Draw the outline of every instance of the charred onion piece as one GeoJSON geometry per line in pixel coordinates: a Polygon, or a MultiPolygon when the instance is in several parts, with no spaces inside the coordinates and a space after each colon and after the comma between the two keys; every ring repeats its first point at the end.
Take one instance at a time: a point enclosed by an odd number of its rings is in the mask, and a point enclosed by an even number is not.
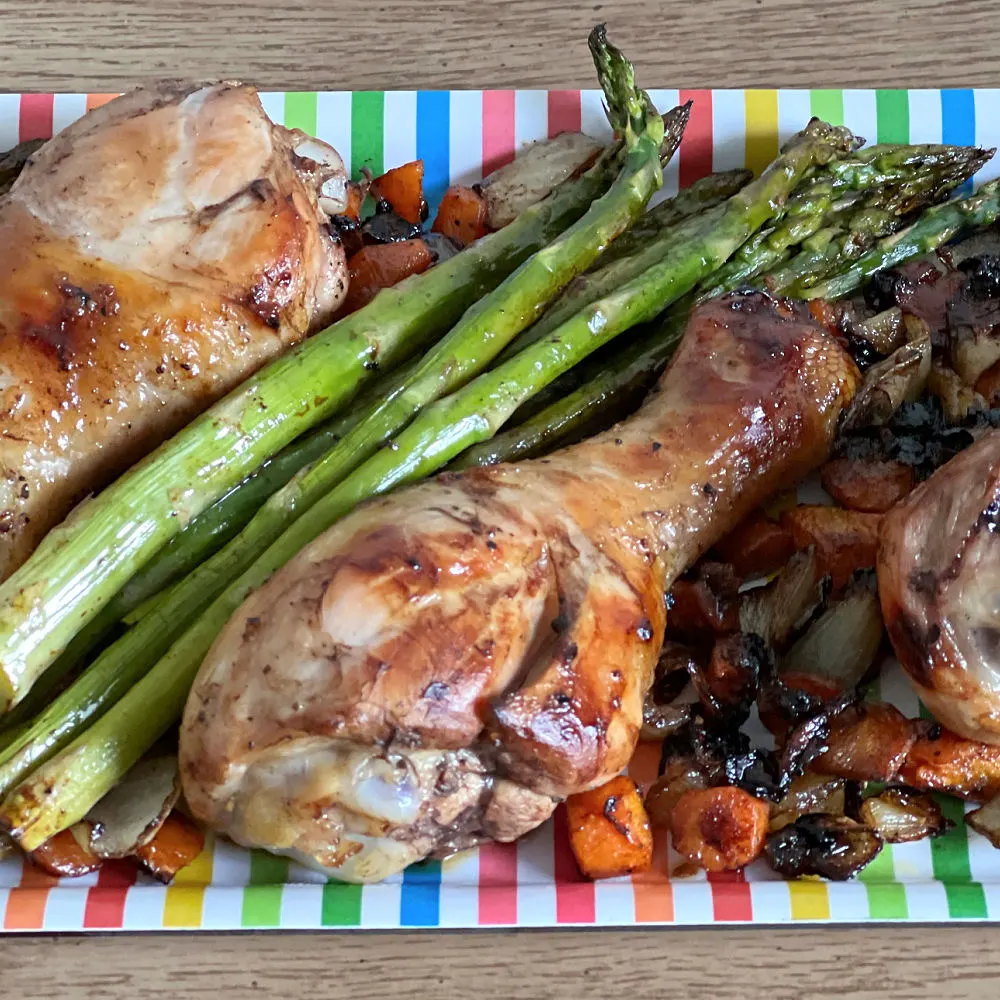
{"type": "Polygon", "coordinates": [[[860,809],[860,820],[871,829],[884,841],[890,843],[902,843],[935,836],[945,832],[952,824],[943,814],[939,806],[930,795],[891,787],[878,795],[865,798],[860,809]]]}
{"type": "Polygon", "coordinates": [[[740,607],[739,618],[741,631],[758,635],[773,649],[783,649],[794,631],[808,619],[823,599],[823,577],[814,548],[795,554],[775,580],[766,587],[752,589],[743,595],[740,607]]]}
{"type": "Polygon", "coordinates": [[[879,836],[863,825],[846,817],[823,814],[806,814],[767,836],[764,854],[773,869],[788,878],[817,875],[836,881],[844,881],[853,877],[876,857],[883,845],[879,836]]]}
{"type": "Polygon", "coordinates": [[[783,798],[772,807],[770,823],[771,832],[781,829],[805,814],[819,814],[844,815],[847,797],[845,793],[846,782],[842,779],[813,774],[806,774],[797,778],[792,782],[783,798]]]}
{"type": "Polygon", "coordinates": [[[792,646],[782,661],[780,669],[784,673],[813,675],[830,681],[844,692],[855,689],[871,667],[882,641],[883,627],[878,599],[872,589],[859,581],[850,587],[842,599],[834,602],[825,611],[792,646]]]}
{"type": "Polygon", "coordinates": [[[994,847],[1000,848],[1000,794],[989,800],[985,805],[965,815],[965,822],[975,831],[988,839],[994,847]]]}
{"type": "Polygon", "coordinates": [[[986,403],[982,396],[964,382],[958,374],[939,359],[934,359],[932,365],[927,384],[928,391],[939,400],[946,420],[953,424],[960,424],[964,422],[971,411],[975,412],[986,408],[986,403]]]}

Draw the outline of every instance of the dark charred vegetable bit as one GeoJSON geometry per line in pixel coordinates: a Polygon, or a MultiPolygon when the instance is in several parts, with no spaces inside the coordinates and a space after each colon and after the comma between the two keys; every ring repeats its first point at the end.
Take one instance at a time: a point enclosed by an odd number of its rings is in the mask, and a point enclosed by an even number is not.
{"type": "Polygon", "coordinates": [[[792,823],[802,815],[823,813],[833,815],[844,815],[847,810],[847,782],[841,779],[812,774],[806,774],[797,778],[792,782],[784,796],[772,807],[770,823],[771,833],[792,823]]]}
{"type": "Polygon", "coordinates": [[[643,714],[643,724],[640,734],[640,740],[661,740],[667,736],[678,731],[690,721],[692,705],[688,704],[672,704],[689,683],[689,671],[697,661],[699,654],[694,650],[681,644],[668,641],[664,645],[655,671],[653,684],[645,700],[643,714]]]}
{"type": "Polygon", "coordinates": [[[908,784],[915,784],[901,771],[917,741],[926,738],[940,728],[928,721],[907,719],[891,705],[879,703],[861,703],[845,710],[833,720],[828,737],[828,750],[812,763],[812,770],[819,773],[862,781],[892,782],[900,778],[908,784]]]}
{"type": "Polygon", "coordinates": [[[978,809],[968,813],[964,816],[966,824],[978,833],[987,838],[994,847],[1000,848],[1000,796],[994,796],[984,805],[978,809]]]}
{"type": "Polygon", "coordinates": [[[883,845],[879,836],[863,825],[846,817],[823,814],[806,814],[768,836],[764,852],[770,866],[776,871],[788,878],[818,875],[834,881],[843,881],[852,878],[876,857],[883,845]]]}
{"type": "Polygon", "coordinates": [[[757,635],[738,633],[716,639],[708,664],[691,661],[689,667],[691,679],[707,716],[719,724],[737,727],[746,721],[757,694],[761,669],[768,653],[762,639],[757,635]]]}
{"type": "Polygon", "coordinates": [[[954,825],[943,814],[940,807],[930,795],[897,788],[889,788],[877,795],[866,798],[861,805],[859,819],[887,843],[903,843],[940,835],[954,825]]]}
{"type": "Polygon", "coordinates": [[[931,261],[915,261],[893,268],[884,269],[873,274],[864,287],[863,293],[866,304],[876,312],[880,313],[895,306],[909,305],[915,289],[921,285],[934,285],[939,279],[941,274],[931,261]]]}
{"type": "Polygon", "coordinates": [[[782,789],[787,789],[795,778],[800,776],[814,761],[828,751],[831,735],[831,728],[836,718],[849,708],[856,696],[852,692],[826,702],[820,711],[794,725],[782,744],[778,757],[778,767],[779,779],[782,789]]]}
{"type": "Polygon", "coordinates": [[[759,635],[772,650],[782,650],[794,632],[805,624],[823,600],[826,580],[821,570],[814,548],[810,547],[805,551],[796,553],[775,580],[767,586],[751,590],[742,595],[739,616],[741,631],[759,635]]]}
{"type": "Polygon", "coordinates": [[[903,404],[884,427],[878,428],[863,428],[843,436],[837,446],[837,453],[852,459],[876,458],[882,460],[896,460],[912,468],[918,480],[925,479],[936,469],[973,443],[976,432],[1000,426],[1000,410],[977,408],[958,421],[946,417],[942,401],[935,396],[926,396],[915,403],[903,404]]]}
{"type": "Polygon", "coordinates": [[[597,788],[569,796],[566,803],[567,820],[571,848],[582,873],[592,879],[616,877],[648,870],[652,861],[653,841],[649,818],[635,782],[627,777],[619,776],[597,788]]]}
{"type": "Polygon", "coordinates": [[[963,738],[946,729],[926,723],[923,730],[912,744],[898,775],[900,781],[916,789],[943,792],[974,801],[988,801],[1000,793],[1000,747],[963,738]]]}
{"type": "Polygon", "coordinates": [[[737,577],[744,580],[765,576],[782,567],[795,551],[794,542],[787,528],[766,516],[762,511],[756,511],[716,545],[715,549],[721,560],[732,566],[737,577]]]}
{"type": "Polygon", "coordinates": [[[675,583],[668,596],[671,602],[667,625],[668,634],[696,642],[710,640],[714,636],[732,633],[738,629],[738,601],[739,581],[728,564],[705,562],[675,583]]]}
{"type": "Polygon", "coordinates": [[[387,202],[381,201],[377,204],[375,214],[361,224],[361,231],[364,244],[377,245],[400,242],[421,237],[421,225],[412,223],[395,213],[387,202]]]}
{"type": "Polygon", "coordinates": [[[778,770],[778,766],[773,753],[757,748],[752,748],[744,753],[732,755],[725,760],[725,774],[727,783],[741,789],[758,798],[778,802],[783,798],[784,788],[778,770]]]}
{"type": "Polygon", "coordinates": [[[916,481],[913,469],[898,460],[860,459],[834,458],[821,469],[822,485],[838,504],[852,510],[873,513],[883,513],[888,510],[912,490],[916,481]]]}
{"type": "Polygon", "coordinates": [[[766,803],[735,786],[689,790],[680,797],[674,807],[671,819],[672,842],[676,850],[687,859],[711,872],[739,869],[756,859],[763,849],[768,828],[769,808],[766,803]]]}
{"type": "Polygon", "coordinates": [[[362,224],[360,219],[347,215],[333,215],[330,220],[330,232],[339,240],[343,247],[345,255],[348,259],[361,250],[364,245],[364,238],[362,232],[362,224]]]}

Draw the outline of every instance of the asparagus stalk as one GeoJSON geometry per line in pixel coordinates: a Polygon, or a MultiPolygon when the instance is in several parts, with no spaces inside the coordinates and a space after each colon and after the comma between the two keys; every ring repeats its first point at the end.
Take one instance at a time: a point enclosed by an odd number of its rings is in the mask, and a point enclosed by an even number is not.
{"type": "Polygon", "coordinates": [[[582,215],[596,197],[606,190],[617,170],[617,154],[609,150],[589,171],[559,186],[550,197],[525,211],[509,226],[482,239],[449,260],[380,294],[371,304],[274,361],[203,414],[49,534],[26,564],[0,587],[0,703],[19,701],[77,631],[84,627],[146,561],[193,518],[296,437],[338,411],[379,366],[416,351],[454,323],[467,308],[582,215]],[[177,484],[191,484],[178,496],[177,484]]]}
{"type": "MultiPolygon", "coordinates": [[[[11,791],[0,808],[0,823],[9,829],[25,850],[30,850],[79,819],[179,716],[196,671],[215,637],[244,598],[305,545],[361,501],[436,471],[463,450],[491,436],[527,398],[624,330],[650,320],[691,289],[738,248],[783,202],[799,180],[816,164],[825,162],[844,148],[845,134],[828,128],[795,142],[762,176],[729,200],[722,220],[703,231],[690,246],[677,250],[644,274],[582,310],[567,323],[505,363],[428,408],[387,447],[374,454],[360,469],[300,515],[240,577],[227,587],[170,648],[166,655],[97,721],[11,791]]],[[[157,607],[136,628],[164,617],[157,607]]],[[[242,534],[224,552],[239,553],[242,534]]]]}
{"type": "MultiPolygon", "coordinates": [[[[700,179],[648,211],[600,257],[600,266],[633,253],[662,232],[676,226],[686,220],[720,204],[746,184],[753,177],[749,170],[736,169],[728,171],[717,172],[700,179]]],[[[516,352],[505,352],[504,360],[516,352]]]]}
{"type": "Polygon", "coordinates": [[[817,298],[836,299],[850,294],[862,285],[875,272],[927,254],[946,244],[960,233],[992,225],[1000,216],[1000,181],[994,181],[984,185],[972,196],[942,204],[929,209],[911,226],[898,233],[887,237],[841,272],[812,287],[803,287],[802,281],[785,289],[786,294],[809,299],[817,298]]]}
{"type": "Polygon", "coordinates": [[[622,410],[646,392],[666,365],[680,340],[687,320],[688,310],[688,306],[671,311],[656,323],[650,334],[636,341],[618,354],[612,362],[573,392],[540,411],[525,422],[464,451],[449,467],[457,470],[498,464],[536,457],[589,432],[598,421],[605,424],[622,415],[622,410]]]}

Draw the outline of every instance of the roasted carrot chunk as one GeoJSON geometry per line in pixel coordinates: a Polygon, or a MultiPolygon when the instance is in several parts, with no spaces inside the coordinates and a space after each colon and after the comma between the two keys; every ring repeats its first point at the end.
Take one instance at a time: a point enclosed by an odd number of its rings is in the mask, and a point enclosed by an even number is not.
{"type": "Polygon", "coordinates": [[[711,872],[740,869],[761,855],[768,831],[770,811],[769,804],[736,787],[724,786],[712,788],[687,790],[676,802],[671,813],[671,832],[675,849],[689,860],[711,872]]]}
{"type": "Polygon", "coordinates": [[[424,166],[422,160],[415,160],[390,170],[374,180],[371,185],[371,193],[376,199],[388,202],[394,212],[402,218],[416,225],[422,222],[426,213],[426,205],[423,194],[423,182],[424,166]]]}
{"type": "Polygon", "coordinates": [[[394,285],[412,275],[421,273],[431,265],[433,257],[421,238],[397,242],[367,246],[351,257],[349,261],[350,283],[347,295],[339,313],[340,317],[346,315],[368,304],[380,290],[394,285]]]}
{"type": "Polygon", "coordinates": [[[653,840],[649,821],[639,790],[632,779],[619,775],[598,788],[570,796],[566,803],[571,848],[582,874],[593,879],[614,877],[650,869],[652,860],[653,840]]]}
{"type": "Polygon", "coordinates": [[[911,491],[916,483],[912,467],[895,460],[854,460],[846,458],[838,458],[826,463],[821,472],[822,485],[838,503],[849,510],[883,514],[911,491]]]}
{"type": "Polygon", "coordinates": [[[169,883],[179,871],[194,861],[204,848],[204,831],[182,814],[175,810],[167,818],[153,839],[136,851],[134,857],[142,868],[164,883],[169,883]]]}
{"type": "Polygon", "coordinates": [[[789,528],[797,548],[805,549],[814,544],[822,572],[831,576],[834,590],[839,591],[848,583],[855,571],[874,567],[877,549],[878,533],[881,515],[822,505],[801,505],[781,515],[781,522],[789,528]]]}
{"type": "Polygon", "coordinates": [[[810,767],[814,772],[853,780],[889,782],[895,780],[915,743],[928,726],[924,721],[905,718],[894,706],[882,703],[864,704],[849,708],[835,716],[831,722],[827,751],[816,759],[810,767]]]}
{"type": "Polygon", "coordinates": [[[748,517],[720,542],[715,547],[723,562],[731,564],[737,576],[742,579],[762,577],[782,567],[795,552],[795,544],[790,531],[787,527],[769,518],[760,510],[748,517]]]}
{"type": "Polygon", "coordinates": [[[476,190],[468,187],[452,186],[445,193],[431,230],[444,235],[463,247],[486,235],[488,231],[486,201],[476,190]]]}
{"type": "Polygon", "coordinates": [[[899,774],[900,780],[911,787],[921,790],[940,791],[975,801],[987,801],[1000,794],[1000,747],[963,738],[948,730],[942,729],[937,733],[933,732],[918,738],[909,751],[899,774]]]}
{"type": "Polygon", "coordinates": [[[347,186],[348,202],[345,212],[343,213],[345,217],[355,220],[360,220],[363,203],[367,193],[367,184],[363,185],[356,182],[349,182],[347,186]]]}
{"type": "Polygon", "coordinates": [[[63,877],[75,877],[92,872],[101,867],[102,861],[78,840],[71,829],[66,829],[57,834],[37,848],[29,855],[33,863],[52,875],[63,877]]]}

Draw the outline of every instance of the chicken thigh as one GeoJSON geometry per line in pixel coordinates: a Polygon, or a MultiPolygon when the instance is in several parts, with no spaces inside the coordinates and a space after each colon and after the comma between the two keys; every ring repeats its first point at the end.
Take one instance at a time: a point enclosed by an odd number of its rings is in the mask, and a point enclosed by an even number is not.
{"type": "Polygon", "coordinates": [[[180,757],[185,797],[197,817],[240,843],[280,852],[348,881],[378,880],[418,860],[490,839],[509,841],[540,824],[566,795],[600,784],[626,765],[634,749],[666,619],[664,592],[681,572],[776,488],[788,484],[825,459],[839,414],[856,387],[858,374],[847,353],[798,305],[754,291],[710,302],[696,309],[673,363],[638,414],[606,433],[539,461],[450,474],[365,505],[314,541],[246,601],[221,634],[201,668],[182,723],[180,757]]]}
{"type": "Polygon", "coordinates": [[[347,290],[343,250],[329,232],[322,202],[335,211],[344,204],[346,178],[340,157],[330,146],[270,123],[252,87],[224,84],[210,87],[164,86],[132,92],[86,115],[36,152],[0,206],[0,555],[0,580],[25,561],[42,536],[87,494],[96,491],[272,357],[329,320],[347,290]]]}

